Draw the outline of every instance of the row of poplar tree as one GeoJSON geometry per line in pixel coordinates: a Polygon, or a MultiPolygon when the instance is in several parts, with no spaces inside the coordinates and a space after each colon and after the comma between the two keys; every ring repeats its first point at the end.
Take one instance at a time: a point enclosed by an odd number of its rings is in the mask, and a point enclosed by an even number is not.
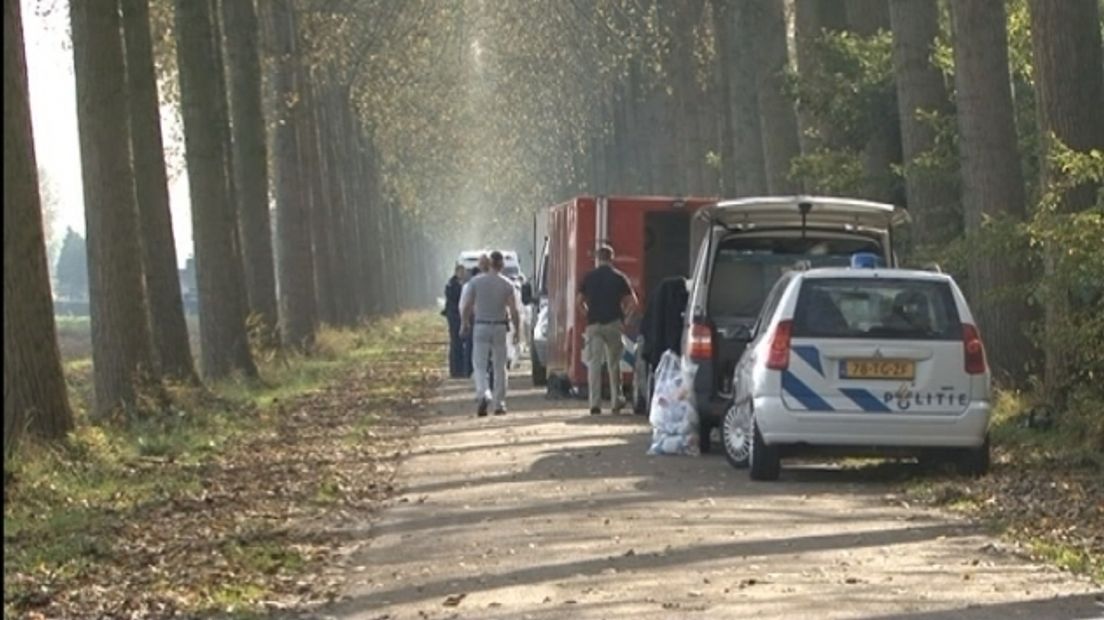
{"type": "MultiPolygon", "coordinates": [[[[428,237],[382,185],[371,130],[355,113],[342,73],[309,57],[300,22],[305,12],[288,0],[181,0],[153,3],[153,10],[169,11],[190,193],[199,304],[199,373],[191,350],[178,277],[160,118],[159,68],[149,0],[71,1],[70,13],[86,223],[94,389],[94,418],[137,407],[146,395],[164,395],[163,380],[196,384],[233,375],[256,377],[255,347],[287,347],[309,352],[319,324],[347,326],[431,299],[428,237]]],[[[46,258],[19,0],[4,0],[4,405],[6,450],[24,431],[47,440],[64,437],[74,424],[57,343],[46,258]]]]}
{"type": "Polygon", "coordinates": [[[1036,373],[1057,405],[1071,386],[1095,384],[1104,370],[1098,309],[1104,298],[1100,257],[1104,249],[1104,199],[1100,193],[1104,144],[1104,66],[1101,43],[1101,3],[1097,0],[688,0],[684,2],[604,1],[567,11],[559,34],[584,50],[569,59],[569,78],[597,94],[580,107],[579,122],[590,124],[574,154],[572,174],[560,176],[555,195],[577,191],[742,196],[804,192],[865,198],[907,205],[913,221],[907,236],[910,259],[936,260],[959,275],[979,316],[992,366],[1006,385],[1021,385],[1036,373]],[[592,18],[602,24],[599,32],[579,35],[581,23],[592,18]]]}

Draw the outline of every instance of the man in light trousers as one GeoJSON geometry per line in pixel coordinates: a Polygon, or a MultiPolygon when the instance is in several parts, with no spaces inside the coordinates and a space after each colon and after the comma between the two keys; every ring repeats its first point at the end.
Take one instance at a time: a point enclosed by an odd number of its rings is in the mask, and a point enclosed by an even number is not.
{"type": "Polygon", "coordinates": [[[463,330],[472,334],[474,379],[477,402],[477,416],[486,416],[489,406],[493,402],[495,415],[504,415],[506,410],[507,376],[507,326],[513,324],[512,336],[516,347],[520,339],[519,313],[512,283],[501,272],[504,266],[504,257],[499,251],[490,254],[490,270],[475,277],[465,287],[461,298],[463,330]],[[493,365],[493,396],[488,385],[488,373],[479,371],[487,367],[489,357],[493,365]]]}
{"type": "Polygon", "coordinates": [[[601,246],[597,252],[598,267],[586,274],[579,286],[577,302],[586,314],[587,322],[585,333],[585,353],[588,366],[588,392],[591,415],[599,415],[602,392],[602,364],[604,360],[608,366],[612,413],[617,414],[624,405],[621,395],[621,377],[620,362],[623,351],[622,336],[622,325],[627,315],[631,315],[637,304],[637,298],[626,276],[618,270],[612,267],[613,251],[610,246],[601,246]]]}

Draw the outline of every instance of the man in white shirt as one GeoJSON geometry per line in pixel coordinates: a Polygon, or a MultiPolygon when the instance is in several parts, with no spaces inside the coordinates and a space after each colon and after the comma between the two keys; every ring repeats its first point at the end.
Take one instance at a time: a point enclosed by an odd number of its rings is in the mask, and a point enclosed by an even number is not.
{"type": "Polygon", "coordinates": [[[490,256],[490,270],[480,274],[466,284],[461,297],[462,331],[472,334],[472,361],[475,387],[478,406],[477,416],[484,417],[493,399],[495,416],[506,414],[507,374],[507,326],[513,324],[512,336],[516,347],[520,339],[519,312],[512,283],[501,274],[504,264],[503,254],[495,250],[490,256]],[[488,373],[479,371],[486,368],[489,357],[493,365],[493,396],[488,386],[488,373]]]}

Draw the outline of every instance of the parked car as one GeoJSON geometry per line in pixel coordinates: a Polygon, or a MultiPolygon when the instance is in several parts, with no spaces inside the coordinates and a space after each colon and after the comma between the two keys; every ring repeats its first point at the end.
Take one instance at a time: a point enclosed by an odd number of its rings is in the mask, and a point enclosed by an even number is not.
{"type": "Polygon", "coordinates": [[[726,414],[722,428],[726,457],[734,466],[748,465],[753,480],[773,480],[779,476],[782,458],[806,453],[865,454],[905,453],[930,461],[947,460],[965,474],[984,475],[989,465],[990,374],[981,337],[964,296],[952,278],[943,273],[877,268],[827,268],[786,272],[772,288],[751,330],[749,343],[735,367],[733,405],[726,414]]]}
{"type": "Polygon", "coordinates": [[[733,400],[732,372],[751,337],[751,330],[769,292],[784,270],[799,264],[810,267],[847,266],[853,253],[873,253],[883,265],[895,266],[892,226],[907,221],[907,212],[892,205],[844,198],[793,196],[754,198],[720,202],[696,212],[690,246],[697,254],[689,284],[689,301],[683,316],[682,356],[698,366],[695,382],[695,397],[701,420],[701,450],[709,451],[711,435],[733,400]]]}

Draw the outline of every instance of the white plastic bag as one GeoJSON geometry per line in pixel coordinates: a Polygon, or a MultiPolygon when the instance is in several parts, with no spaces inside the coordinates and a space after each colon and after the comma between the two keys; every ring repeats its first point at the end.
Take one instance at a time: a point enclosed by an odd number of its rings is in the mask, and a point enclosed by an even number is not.
{"type": "Polygon", "coordinates": [[[696,456],[700,454],[699,439],[699,418],[695,404],[693,380],[698,366],[691,363],[683,364],[680,357],[671,351],[665,351],[655,372],[654,388],[649,419],[653,429],[652,442],[647,454],[667,454],[696,456]]]}

